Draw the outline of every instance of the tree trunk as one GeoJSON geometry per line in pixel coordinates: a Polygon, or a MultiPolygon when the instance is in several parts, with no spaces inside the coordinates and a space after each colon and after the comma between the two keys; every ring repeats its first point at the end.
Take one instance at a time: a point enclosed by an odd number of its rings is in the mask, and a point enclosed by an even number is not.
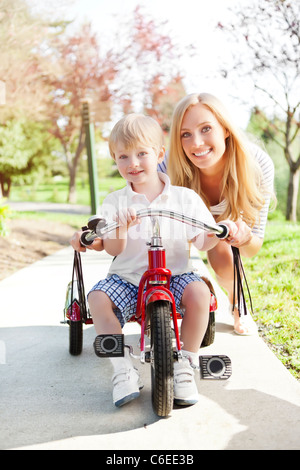
{"type": "Polygon", "coordinates": [[[286,212],[286,220],[292,221],[295,222],[297,221],[297,207],[298,195],[299,185],[300,169],[299,167],[297,168],[290,168],[289,182],[288,189],[287,205],[286,212]]]}
{"type": "Polygon", "coordinates": [[[1,185],[0,195],[1,197],[1,193],[4,198],[9,198],[11,186],[11,180],[9,177],[5,177],[5,175],[4,174],[0,174],[0,187],[1,185]]]}
{"type": "Polygon", "coordinates": [[[70,178],[69,185],[68,203],[76,203],[77,198],[76,193],[76,178],[77,170],[81,154],[85,146],[85,133],[83,123],[82,123],[80,132],[78,145],[76,151],[74,158],[68,157],[67,150],[66,153],[67,159],[70,178]]]}
{"type": "Polygon", "coordinates": [[[76,168],[73,167],[70,172],[69,188],[68,197],[68,203],[73,204],[75,204],[77,201],[76,188],[76,168]]]}

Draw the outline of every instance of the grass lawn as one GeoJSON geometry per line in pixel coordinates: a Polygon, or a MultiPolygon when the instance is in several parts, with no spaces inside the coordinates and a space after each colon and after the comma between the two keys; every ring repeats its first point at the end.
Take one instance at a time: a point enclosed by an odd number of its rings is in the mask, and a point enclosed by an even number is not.
{"type": "Polygon", "coordinates": [[[244,266],[252,298],[254,311],[254,317],[261,327],[261,334],[277,356],[296,378],[300,380],[300,224],[295,224],[284,222],[269,221],[266,230],[265,240],[262,248],[257,256],[251,259],[243,259],[244,266]]]}
{"type": "MultiPolygon", "coordinates": [[[[66,203],[68,194],[68,183],[66,178],[55,182],[39,184],[37,186],[31,185],[13,186],[11,190],[10,200],[14,202],[25,201],[43,202],[66,203]]],[[[98,179],[99,194],[100,204],[101,204],[104,198],[108,193],[124,187],[125,183],[121,177],[107,177],[98,179]]],[[[90,193],[89,186],[85,181],[78,179],[76,187],[77,203],[81,205],[90,205],[90,193]]]]}
{"type": "MultiPolygon", "coordinates": [[[[243,258],[243,264],[250,291],[253,307],[253,318],[257,322],[261,336],[280,360],[296,379],[300,380],[300,224],[295,224],[280,220],[270,220],[267,225],[264,242],[260,251],[254,258],[243,258]]],[[[246,285],[244,291],[248,307],[250,306],[246,285]]],[[[202,257],[207,264],[204,253],[202,257]]]]}

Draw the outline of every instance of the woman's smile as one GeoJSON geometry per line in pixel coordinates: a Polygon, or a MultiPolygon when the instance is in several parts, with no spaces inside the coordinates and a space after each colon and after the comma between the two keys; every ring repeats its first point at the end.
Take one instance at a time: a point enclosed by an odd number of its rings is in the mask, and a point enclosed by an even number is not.
{"type": "Polygon", "coordinates": [[[196,157],[201,157],[206,156],[210,153],[212,149],[210,148],[211,149],[204,150],[200,152],[193,152],[193,155],[196,157]]]}

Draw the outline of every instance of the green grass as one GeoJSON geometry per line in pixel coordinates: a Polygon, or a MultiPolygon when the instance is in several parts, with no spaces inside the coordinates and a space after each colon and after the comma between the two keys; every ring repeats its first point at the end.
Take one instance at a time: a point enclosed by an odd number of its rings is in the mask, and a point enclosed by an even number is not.
{"type": "Polygon", "coordinates": [[[75,230],[79,230],[81,227],[86,225],[88,220],[89,215],[70,214],[62,213],[30,212],[32,211],[21,212],[11,211],[9,217],[11,219],[22,219],[39,220],[41,219],[66,224],[70,226],[75,230]]]}
{"type": "MultiPolygon", "coordinates": [[[[10,200],[14,202],[25,201],[43,202],[66,203],[68,195],[68,183],[66,178],[60,181],[46,183],[42,183],[35,185],[19,185],[21,186],[14,185],[11,190],[10,200]]],[[[100,202],[101,204],[105,196],[109,193],[124,187],[125,181],[120,177],[107,177],[98,179],[98,187],[100,202]]],[[[76,187],[77,203],[83,205],[90,205],[90,192],[88,182],[78,179],[76,187]]]]}
{"type": "MultiPolygon", "coordinates": [[[[263,246],[257,255],[252,258],[243,258],[243,264],[251,296],[253,308],[253,317],[258,325],[260,335],[280,360],[296,379],[300,380],[300,224],[286,222],[282,214],[277,211],[272,213],[267,225],[263,246]]],[[[244,291],[248,306],[250,307],[247,289],[245,284],[244,291]]],[[[202,253],[202,259],[207,263],[206,255],[202,253]]],[[[213,276],[213,271],[209,268],[213,276]]]]}
{"type": "Polygon", "coordinates": [[[270,221],[267,226],[265,240],[262,248],[256,257],[243,260],[245,270],[252,298],[254,309],[254,318],[261,327],[261,334],[277,356],[296,378],[300,380],[300,246],[300,224],[275,221],[270,221]]]}

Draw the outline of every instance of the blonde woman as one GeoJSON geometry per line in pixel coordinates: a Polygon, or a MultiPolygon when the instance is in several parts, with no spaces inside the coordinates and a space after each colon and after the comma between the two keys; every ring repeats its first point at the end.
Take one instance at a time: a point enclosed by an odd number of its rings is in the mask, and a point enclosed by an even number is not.
{"type": "Polygon", "coordinates": [[[241,335],[249,335],[257,331],[251,316],[240,315],[233,295],[233,258],[230,246],[238,247],[242,256],[252,257],[258,253],[263,243],[265,227],[271,198],[273,194],[274,166],[269,156],[251,143],[232,121],[222,103],[213,95],[203,93],[188,95],[179,102],[174,111],[171,130],[169,155],[160,167],[160,171],[167,171],[173,185],[188,187],[196,191],[205,202],[216,221],[229,218],[236,223],[238,230],[234,237],[229,239],[227,243],[220,243],[208,252],[208,260],[214,271],[220,285],[227,291],[234,319],[234,331],[241,335]]]}

